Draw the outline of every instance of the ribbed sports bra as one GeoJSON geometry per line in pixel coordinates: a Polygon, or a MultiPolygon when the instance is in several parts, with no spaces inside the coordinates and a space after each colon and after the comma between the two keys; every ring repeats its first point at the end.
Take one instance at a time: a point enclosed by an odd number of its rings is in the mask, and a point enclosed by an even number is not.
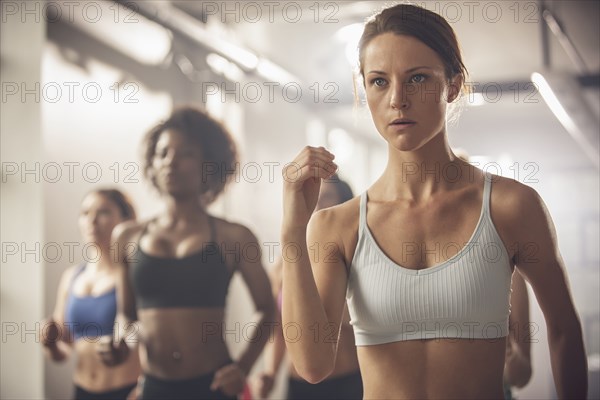
{"type": "Polygon", "coordinates": [[[86,264],[82,264],[74,274],[70,284],[66,306],[65,315],[65,325],[72,331],[75,341],[82,338],[94,338],[107,335],[112,335],[116,313],[116,289],[114,288],[98,296],[78,296],[74,295],[72,290],[73,284],[77,277],[85,270],[86,264]]]}
{"type": "Polygon", "coordinates": [[[511,279],[512,272],[507,251],[492,221],[489,208],[492,177],[487,173],[485,178],[482,209],[476,228],[466,245],[454,256],[439,265],[419,270],[405,268],[391,260],[377,244],[367,224],[367,192],[361,194],[358,239],[356,250],[350,267],[346,297],[357,346],[374,345],[399,341],[444,338],[477,339],[493,339],[507,336],[511,279]]]}
{"type": "MultiPolygon", "coordinates": [[[[130,263],[129,273],[135,296],[137,309],[157,308],[214,307],[225,307],[226,298],[229,284],[232,274],[229,270],[216,240],[213,217],[209,217],[209,221],[211,233],[211,241],[205,243],[203,249],[197,252],[181,258],[158,257],[145,253],[138,244],[130,263]]],[[[147,225],[140,237],[144,235],[147,229],[147,225]]]]}

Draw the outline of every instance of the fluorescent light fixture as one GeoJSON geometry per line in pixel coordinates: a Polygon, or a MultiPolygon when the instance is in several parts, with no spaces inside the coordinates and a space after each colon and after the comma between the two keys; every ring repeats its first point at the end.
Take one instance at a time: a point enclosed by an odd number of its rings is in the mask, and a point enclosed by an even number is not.
{"type": "Polygon", "coordinates": [[[212,39],[215,43],[215,47],[217,47],[224,56],[239,64],[244,68],[248,70],[254,70],[258,65],[259,60],[257,56],[253,53],[239,46],[234,45],[229,42],[224,41],[217,39],[213,37],[212,39]]]}
{"type": "MultiPolygon", "coordinates": [[[[159,65],[165,62],[171,51],[172,45],[172,36],[170,31],[138,14],[133,17],[131,23],[126,23],[122,20],[115,21],[115,14],[114,7],[124,7],[117,3],[102,0],[93,2],[97,14],[92,18],[81,12],[75,12],[71,19],[74,26],[101,42],[142,64],[149,65],[159,65]]],[[[120,11],[125,15],[125,10],[120,11]]],[[[88,14],[93,15],[92,10],[88,14]]]]}
{"type": "Polygon", "coordinates": [[[296,77],[283,68],[267,59],[261,58],[258,63],[256,69],[256,73],[267,80],[274,81],[278,82],[284,85],[291,82],[300,83],[300,79],[296,77]]]}
{"type": "Polygon", "coordinates": [[[346,44],[345,51],[346,57],[351,66],[353,67],[357,66],[358,62],[358,43],[362,34],[364,30],[364,23],[354,23],[341,28],[336,32],[334,36],[336,40],[340,41],[346,44]]]}
{"type": "Polygon", "coordinates": [[[575,124],[562,105],[546,80],[540,73],[534,72],[531,77],[532,80],[538,89],[548,106],[563,126],[570,132],[577,129],[575,124]]]}
{"type": "Polygon", "coordinates": [[[213,72],[224,77],[233,82],[237,82],[241,81],[244,77],[244,73],[235,63],[231,62],[227,59],[215,53],[209,53],[206,58],[206,62],[213,72]]]}
{"type": "Polygon", "coordinates": [[[192,16],[174,6],[171,2],[150,1],[136,3],[136,7],[140,14],[148,15],[161,22],[162,25],[191,39],[212,51],[234,62],[239,66],[246,70],[254,70],[258,63],[258,57],[252,52],[219,37],[217,33],[209,31],[205,25],[192,16]]]}
{"type": "Polygon", "coordinates": [[[227,59],[217,54],[213,53],[209,53],[206,58],[206,62],[213,72],[220,75],[223,75],[226,68],[229,63],[227,59]]]}
{"type": "Polygon", "coordinates": [[[258,64],[258,57],[252,52],[218,37],[216,33],[210,32],[195,18],[169,4],[165,4],[160,9],[162,18],[166,24],[171,25],[176,28],[179,32],[183,33],[188,37],[200,43],[214,52],[234,62],[246,70],[254,70],[258,64]]]}
{"type": "MultiPolygon", "coordinates": [[[[531,77],[532,80],[548,106],[559,121],[597,168],[600,168],[600,155],[598,151],[597,121],[587,121],[584,117],[580,116],[578,120],[583,129],[573,119],[569,114],[544,76],[540,73],[534,72],[531,77]]],[[[559,87],[565,85],[571,90],[581,90],[573,87],[577,83],[563,79],[561,85],[561,80],[556,77],[553,82],[557,83],[559,87]]],[[[580,111],[584,111],[587,105],[583,100],[579,104],[580,111]]],[[[576,99],[572,94],[570,99],[576,99]]]]}

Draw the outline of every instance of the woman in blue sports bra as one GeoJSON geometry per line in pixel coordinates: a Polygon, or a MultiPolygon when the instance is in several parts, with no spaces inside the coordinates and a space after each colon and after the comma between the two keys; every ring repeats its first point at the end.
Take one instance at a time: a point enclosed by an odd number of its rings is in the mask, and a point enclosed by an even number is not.
{"type": "Polygon", "coordinates": [[[112,188],[92,191],[83,198],[79,220],[79,227],[85,243],[92,244],[97,253],[89,251],[93,259],[72,267],[64,272],[60,281],[54,313],[42,327],[42,342],[49,357],[55,361],[64,361],[72,351],[78,357],[74,377],[75,391],[74,398],[78,400],[94,400],[107,399],[124,400],[136,385],[140,370],[137,351],[133,351],[121,360],[119,366],[107,365],[111,361],[101,352],[102,340],[111,340],[116,317],[116,291],[115,287],[117,270],[113,260],[114,250],[111,246],[111,234],[115,225],[128,220],[135,220],[135,212],[131,203],[123,193],[112,188]]]}
{"type": "Polygon", "coordinates": [[[298,373],[313,384],[325,379],[334,369],[337,343],[326,333],[339,328],[345,301],[348,305],[364,387],[364,398],[409,399],[448,398],[503,399],[503,375],[508,327],[511,276],[515,268],[531,284],[546,319],[554,378],[559,398],[585,398],[587,391],[586,360],[580,323],[573,304],[550,216],[536,191],[514,180],[484,173],[456,157],[450,147],[446,130],[447,108],[459,98],[467,76],[455,34],[444,18],[421,7],[402,3],[382,11],[367,22],[359,44],[359,70],[374,125],[388,146],[388,161],[382,176],[357,198],[343,204],[314,213],[321,179],[330,177],[337,169],[333,155],[324,148],[304,147],[284,174],[284,211],[282,227],[282,246],[300,246],[300,257],[283,259],[283,325],[295,323],[306,335],[285,344],[298,373]]]}
{"type": "MultiPolygon", "coordinates": [[[[143,378],[140,390],[143,399],[233,399],[244,389],[245,379],[267,340],[275,309],[268,277],[262,265],[258,240],[245,226],[214,217],[207,212],[207,207],[223,190],[236,171],[237,155],[234,143],[224,126],[202,111],[191,108],[180,108],[149,132],[144,143],[144,167],[146,175],[158,191],[164,204],[164,212],[143,224],[131,223],[117,227],[116,236],[122,258],[120,265],[121,274],[118,287],[119,321],[132,327],[132,333],[139,332],[139,344],[143,378]],[[238,272],[248,288],[258,314],[254,325],[228,327],[224,325],[226,301],[230,280],[238,272]],[[230,355],[224,337],[224,330],[238,329],[239,336],[250,338],[244,352],[234,361],[230,355]]],[[[120,342],[127,341],[130,330],[120,342]]]]}

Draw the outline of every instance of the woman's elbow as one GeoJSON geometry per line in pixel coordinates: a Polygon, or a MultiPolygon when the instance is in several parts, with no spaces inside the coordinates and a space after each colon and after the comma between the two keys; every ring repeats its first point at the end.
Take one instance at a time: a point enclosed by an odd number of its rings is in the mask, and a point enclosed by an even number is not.
{"type": "Polygon", "coordinates": [[[312,367],[307,368],[300,371],[300,369],[298,372],[301,377],[308,382],[312,384],[317,384],[321,382],[327,378],[333,371],[333,366],[330,368],[325,368],[316,366],[316,368],[312,367]]]}
{"type": "Polygon", "coordinates": [[[323,360],[309,360],[301,365],[294,364],[294,366],[301,377],[308,382],[312,384],[317,384],[329,377],[333,371],[335,366],[335,362],[333,356],[329,359],[323,360]]]}

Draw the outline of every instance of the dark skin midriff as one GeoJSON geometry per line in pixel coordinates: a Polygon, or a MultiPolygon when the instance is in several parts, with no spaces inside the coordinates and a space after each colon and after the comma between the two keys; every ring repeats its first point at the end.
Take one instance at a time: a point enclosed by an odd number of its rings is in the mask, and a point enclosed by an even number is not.
{"type": "Polygon", "coordinates": [[[154,308],[138,310],[138,317],[143,329],[140,333],[140,356],[142,368],[145,373],[164,379],[187,379],[212,372],[229,363],[230,357],[223,335],[223,330],[224,308],[154,308]]]}

